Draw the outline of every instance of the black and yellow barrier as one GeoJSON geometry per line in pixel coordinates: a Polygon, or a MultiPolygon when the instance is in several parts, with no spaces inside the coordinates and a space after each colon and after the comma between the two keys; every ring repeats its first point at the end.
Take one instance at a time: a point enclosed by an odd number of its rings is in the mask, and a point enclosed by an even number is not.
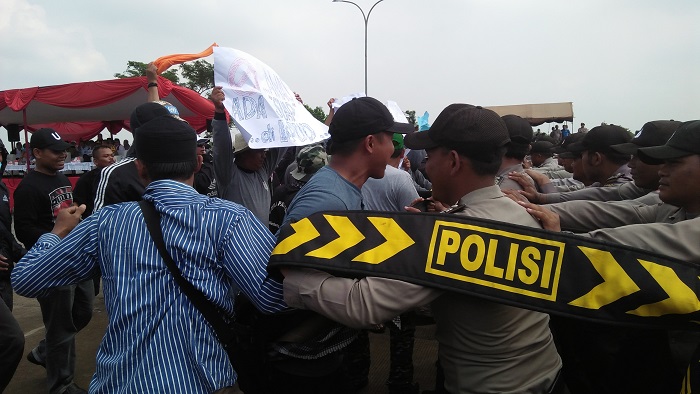
{"type": "Polygon", "coordinates": [[[453,215],[348,211],[318,213],[282,228],[270,262],[271,268],[285,265],[320,269],[339,276],[352,277],[376,276],[402,280],[413,283],[475,296],[494,301],[553,314],[609,323],[650,327],[700,329],[700,304],[698,288],[700,277],[700,266],[636,248],[596,241],[584,237],[487,220],[453,215]]]}

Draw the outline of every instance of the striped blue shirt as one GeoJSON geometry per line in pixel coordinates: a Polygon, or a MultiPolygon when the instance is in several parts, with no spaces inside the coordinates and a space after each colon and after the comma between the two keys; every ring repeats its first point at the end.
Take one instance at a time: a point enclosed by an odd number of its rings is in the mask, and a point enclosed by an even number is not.
{"type": "MultiPolygon", "coordinates": [[[[202,393],[211,392],[235,384],[236,375],[213,330],[175,282],[152,241],[138,204],[130,202],[106,206],[83,221],[63,240],[51,233],[43,235],[12,272],[12,280],[16,293],[33,298],[48,288],[76,283],[91,277],[98,266],[102,272],[104,295],[109,321],[106,333],[98,350],[96,371],[90,386],[90,393],[150,393],[163,392],[202,393]]],[[[192,283],[223,311],[233,314],[233,286],[243,291],[260,310],[271,313],[285,308],[281,284],[267,276],[266,265],[275,242],[274,236],[246,208],[231,202],[199,195],[190,185],[170,180],[153,181],[147,188],[143,199],[153,202],[160,213],[165,244],[185,279],[192,283]]]]}

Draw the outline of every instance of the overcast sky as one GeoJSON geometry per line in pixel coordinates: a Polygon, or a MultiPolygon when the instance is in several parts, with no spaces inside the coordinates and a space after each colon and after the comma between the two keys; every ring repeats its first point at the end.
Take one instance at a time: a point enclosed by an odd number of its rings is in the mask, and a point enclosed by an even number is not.
{"type": "MultiPolygon", "coordinates": [[[[385,0],[373,10],[369,23],[369,94],[381,100],[395,100],[403,110],[430,111],[431,124],[442,108],[455,101],[486,106],[573,101],[576,129],[582,121],[590,127],[607,121],[636,131],[647,121],[659,119],[691,120],[700,118],[700,1],[696,0],[385,0]]],[[[324,106],[328,99],[364,90],[364,24],[359,10],[354,5],[326,0],[150,0],[95,1],[91,0],[0,0],[0,90],[113,78],[113,74],[125,70],[128,59],[147,62],[167,54],[201,52],[213,42],[248,52],[269,65],[311,106],[324,106]]],[[[375,0],[357,0],[366,13],[375,0]]]]}

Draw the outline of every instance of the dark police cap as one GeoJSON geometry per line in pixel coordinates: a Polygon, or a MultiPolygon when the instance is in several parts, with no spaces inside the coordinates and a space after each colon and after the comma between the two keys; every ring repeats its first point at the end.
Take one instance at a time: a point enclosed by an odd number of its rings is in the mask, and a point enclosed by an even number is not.
{"type": "Polygon", "coordinates": [[[667,160],[675,159],[696,154],[700,154],[700,119],[682,123],[669,139],[664,146],[641,148],[638,151],[639,158],[644,162],[648,164],[660,164],[667,160]]]}
{"type": "Polygon", "coordinates": [[[586,135],[582,133],[577,133],[575,134],[571,134],[563,140],[561,144],[554,146],[552,152],[560,155],[565,154],[565,156],[570,157],[576,156],[571,152],[567,149],[574,143],[580,141],[586,135]]]}
{"type": "Polygon", "coordinates": [[[528,145],[532,141],[533,135],[533,129],[529,122],[521,117],[516,115],[504,115],[502,118],[505,123],[508,130],[511,143],[524,145],[528,145]]]}
{"type": "Polygon", "coordinates": [[[414,132],[414,127],[407,123],[401,123],[395,122],[393,117],[384,104],[371,97],[361,97],[355,98],[344,104],[336,111],[329,127],[329,132],[332,141],[340,143],[360,138],[381,132],[389,132],[405,134],[414,132]]]}
{"type": "Polygon", "coordinates": [[[473,159],[484,161],[495,160],[497,151],[510,142],[508,130],[504,121],[494,111],[477,106],[466,104],[451,104],[440,113],[429,130],[423,132],[406,135],[405,146],[411,149],[431,149],[440,146],[455,150],[473,159]]]}
{"type": "Polygon", "coordinates": [[[589,132],[585,134],[581,141],[573,143],[569,146],[568,150],[574,153],[581,153],[585,151],[602,152],[600,153],[614,152],[611,148],[611,146],[630,142],[632,138],[632,134],[622,127],[615,125],[605,125],[592,128],[589,132]]]}
{"type": "Polygon", "coordinates": [[[188,162],[196,159],[197,153],[196,147],[197,135],[194,129],[189,124],[171,116],[159,116],[141,125],[134,137],[135,142],[138,146],[136,157],[140,160],[150,163],[177,163],[188,162]]]}
{"type": "Polygon", "coordinates": [[[530,153],[551,154],[553,153],[554,144],[548,141],[537,141],[533,143],[532,142],[530,153]]]}
{"type": "Polygon", "coordinates": [[[659,120],[645,123],[630,142],[611,146],[612,149],[620,153],[634,155],[636,155],[638,148],[664,145],[681,124],[679,121],[667,120],[659,120]]]}

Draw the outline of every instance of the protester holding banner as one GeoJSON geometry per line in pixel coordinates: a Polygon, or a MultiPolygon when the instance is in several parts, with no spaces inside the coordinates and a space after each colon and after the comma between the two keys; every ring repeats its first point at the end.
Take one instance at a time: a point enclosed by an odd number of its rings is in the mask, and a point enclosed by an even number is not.
{"type": "Polygon", "coordinates": [[[287,148],[251,149],[242,134],[238,133],[233,139],[226,120],[224,103],[225,95],[221,87],[214,87],[210,97],[215,107],[214,118],[212,122],[214,145],[214,167],[219,197],[242,205],[251,210],[262,223],[268,223],[271,200],[270,180],[272,173],[283,156],[287,148]]]}
{"type": "MultiPolygon", "coordinates": [[[[358,279],[337,278],[327,273],[304,269],[284,269],[285,298],[290,306],[311,309],[350,326],[361,327],[383,322],[402,312],[430,302],[437,325],[436,337],[439,343],[439,361],[445,373],[445,389],[450,393],[497,392],[565,392],[565,387],[558,377],[562,365],[548,327],[549,317],[545,314],[508,306],[450,292],[445,292],[396,280],[373,277],[358,279]]],[[[452,211],[460,215],[489,218],[527,226],[540,227],[534,219],[505,196],[493,182],[509,139],[507,128],[499,116],[490,110],[463,104],[453,104],[444,109],[429,131],[410,135],[406,139],[406,146],[413,149],[426,149],[428,153],[426,169],[433,183],[433,198],[456,205],[452,211]]]]}

